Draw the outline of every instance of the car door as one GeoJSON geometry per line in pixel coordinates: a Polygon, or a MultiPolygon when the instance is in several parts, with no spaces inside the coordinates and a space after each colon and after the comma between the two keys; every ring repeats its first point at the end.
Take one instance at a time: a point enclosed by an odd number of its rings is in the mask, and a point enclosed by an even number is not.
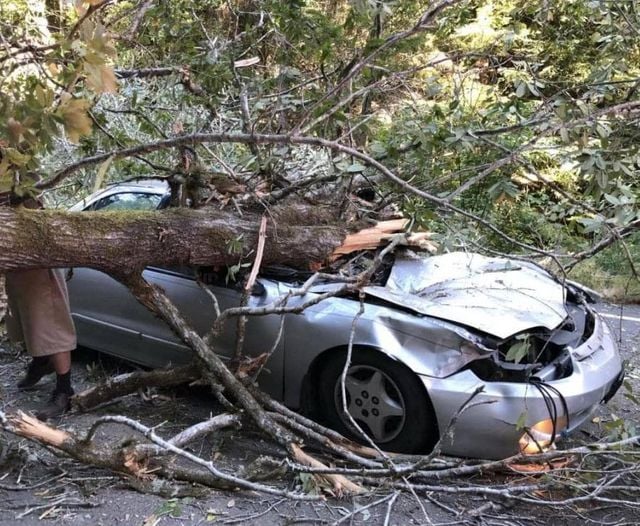
{"type": "MultiPolygon", "coordinates": [[[[155,367],[188,362],[192,357],[191,351],[178,339],[165,322],[152,314],[134,298],[127,288],[102,272],[85,268],[73,269],[69,285],[72,315],[76,324],[79,344],[118,356],[146,366],[155,367]]],[[[215,319],[215,308],[210,294],[197,283],[194,270],[188,267],[174,268],[148,267],[143,275],[146,280],[161,287],[193,328],[202,335],[210,330],[215,319]]],[[[279,330],[279,318],[275,316],[250,317],[246,327],[244,351],[247,355],[257,355],[272,349],[279,330]]],[[[85,209],[100,210],[127,209],[149,209],[149,203],[160,204],[161,199],[150,199],[148,194],[129,191],[110,194],[88,204],[85,209]]],[[[282,395],[282,354],[283,344],[280,340],[259,381],[263,388],[279,399],[282,395]]],[[[235,349],[236,319],[227,320],[223,330],[214,340],[214,350],[224,357],[231,357],[235,349]]],[[[222,310],[240,305],[242,295],[239,290],[223,281],[210,286],[222,310]]],[[[261,280],[260,294],[251,295],[248,306],[266,305],[279,296],[279,284],[273,281],[261,280]]]]}

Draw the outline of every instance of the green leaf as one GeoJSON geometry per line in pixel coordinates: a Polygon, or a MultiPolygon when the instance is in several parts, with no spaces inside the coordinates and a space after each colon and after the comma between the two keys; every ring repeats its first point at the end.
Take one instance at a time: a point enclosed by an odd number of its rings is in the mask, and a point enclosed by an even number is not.
{"type": "Polygon", "coordinates": [[[225,277],[225,282],[227,285],[230,281],[234,282],[238,280],[236,280],[237,275],[242,269],[250,266],[250,263],[236,263],[238,264],[227,266],[227,273],[225,277]]]}
{"type": "Polygon", "coordinates": [[[610,203],[615,206],[620,206],[621,204],[620,200],[616,197],[610,194],[604,194],[604,198],[610,203]]]}
{"type": "Polygon", "coordinates": [[[13,165],[21,167],[27,164],[31,158],[29,155],[21,153],[17,150],[13,148],[7,148],[3,150],[3,153],[13,165]]]}
{"type": "Polygon", "coordinates": [[[610,136],[611,131],[607,126],[599,122],[596,126],[596,131],[598,135],[602,138],[606,138],[610,136]]]}
{"type": "Polygon", "coordinates": [[[596,179],[598,186],[602,189],[603,189],[607,188],[609,179],[608,180],[608,175],[606,171],[602,170],[596,172],[596,179]]]}
{"type": "Polygon", "coordinates": [[[313,495],[318,494],[319,490],[317,480],[313,474],[309,473],[298,473],[297,477],[301,483],[303,492],[313,495]]]}
{"type": "Polygon", "coordinates": [[[518,195],[519,191],[518,187],[510,180],[500,180],[489,188],[488,193],[490,197],[493,201],[506,197],[514,198],[518,195]]]}
{"type": "Polygon", "coordinates": [[[536,86],[534,83],[526,83],[526,86],[530,93],[535,96],[538,97],[541,95],[536,86]]]}
{"type": "Polygon", "coordinates": [[[563,142],[568,143],[570,142],[570,139],[569,134],[566,128],[565,127],[561,127],[559,132],[563,142]]]}
{"type": "Polygon", "coordinates": [[[511,361],[515,363],[519,363],[522,359],[526,357],[531,347],[528,338],[524,338],[523,340],[516,343],[511,346],[505,357],[505,361],[511,361]]]}
{"type": "Polygon", "coordinates": [[[159,516],[167,515],[173,518],[179,518],[182,514],[182,507],[178,499],[173,498],[166,501],[160,506],[155,510],[154,515],[159,516]]]}
{"type": "Polygon", "coordinates": [[[13,185],[13,179],[11,176],[7,176],[4,174],[0,174],[0,192],[6,192],[10,191],[13,185]]]}
{"type": "Polygon", "coordinates": [[[623,387],[626,392],[622,395],[626,398],[638,405],[640,405],[640,401],[638,399],[633,393],[633,387],[629,380],[625,380],[623,383],[623,387]]]}
{"type": "Polygon", "coordinates": [[[360,173],[364,171],[366,167],[363,165],[359,163],[355,162],[347,167],[345,171],[349,173],[360,173]]]}
{"type": "Polygon", "coordinates": [[[387,154],[388,150],[386,145],[382,142],[378,141],[373,141],[369,146],[369,153],[375,157],[381,157],[387,154]]]}
{"type": "Polygon", "coordinates": [[[590,233],[597,232],[601,231],[606,221],[604,217],[599,215],[592,217],[582,217],[577,219],[584,227],[584,233],[590,233]]]}
{"type": "Polygon", "coordinates": [[[243,245],[242,244],[243,234],[240,235],[233,239],[228,241],[226,249],[228,254],[241,254],[243,245]]]}
{"type": "Polygon", "coordinates": [[[567,107],[566,103],[562,102],[557,106],[556,111],[557,115],[563,120],[565,120],[567,116],[567,107]]]}

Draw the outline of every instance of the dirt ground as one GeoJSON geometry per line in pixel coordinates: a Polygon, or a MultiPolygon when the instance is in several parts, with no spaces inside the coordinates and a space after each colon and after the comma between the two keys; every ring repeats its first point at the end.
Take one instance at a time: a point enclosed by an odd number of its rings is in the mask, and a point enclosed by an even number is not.
{"type": "MultiPolygon", "coordinates": [[[[311,524],[397,525],[414,524],[450,525],[609,524],[617,526],[640,523],[630,511],[614,508],[551,509],[491,503],[481,497],[429,494],[379,492],[342,500],[291,501],[244,491],[226,492],[207,490],[204,496],[180,498],[153,496],[137,492],[118,475],[80,464],[16,437],[0,434],[0,526],[19,524],[127,525],[270,524],[278,525],[311,524]]],[[[174,392],[140,392],[87,413],[71,413],[60,420],[59,425],[67,429],[85,430],[97,416],[109,414],[127,415],[157,428],[158,434],[168,436],[219,411],[204,389],[182,388],[174,392]]],[[[212,457],[221,468],[236,471],[244,469],[259,455],[277,455],[277,450],[258,436],[242,431],[227,431],[194,445],[197,454],[212,457]]],[[[0,402],[4,411],[33,409],[46,402],[53,385],[52,377],[32,392],[20,392],[14,387],[27,362],[27,357],[5,342],[0,344],[0,402]]],[[[640,397],[640,307],[626,307],[622,319],[614,306],[603,306],[601,310],[620,336],[622,353],[629,362],[628,378],[635,395],[640,397]]],[[[626,422],[627,432],[638,423],[639,407],[621,391],[607,406],[602,408],[589,424],[570,438],[572,444],[585,442],[623,431],[615,423],[617,418],[626,422]]],[[[130,365],[81,349],[74,356],[73,376],[76,390],[87,387],[108,376],[131,369],[130,365]]],[[[132,436],[131,430],[114,425],[103,429],[101,440],[124,441],[132,436]]],[[[292,477],[277,481],[281,488],[302,489],[304,481],[292,477]]]]}

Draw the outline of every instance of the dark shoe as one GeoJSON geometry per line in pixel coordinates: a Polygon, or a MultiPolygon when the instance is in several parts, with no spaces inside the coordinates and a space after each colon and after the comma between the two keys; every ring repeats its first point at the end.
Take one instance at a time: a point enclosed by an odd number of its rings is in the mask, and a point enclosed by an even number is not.
{"type": "Polygon", "coordinates": [[[29,389],[35,386],[39,382],[42,377],[55,372],[53,366],[48,359],[43,361],[33,359],[30,363],[27,369],[26,375],[17,383],[17,387],[21,389],[29,389]]]}
{"type": "Polygon", "coordinates": [[[36,417],[41,420],[46,421],[46,420],[60,416],[69,410],[71,406],[70,401],[72,394],[62,392],[54,391],[53,395],[46,406],[41,410],[36,412],[36,417]]]}

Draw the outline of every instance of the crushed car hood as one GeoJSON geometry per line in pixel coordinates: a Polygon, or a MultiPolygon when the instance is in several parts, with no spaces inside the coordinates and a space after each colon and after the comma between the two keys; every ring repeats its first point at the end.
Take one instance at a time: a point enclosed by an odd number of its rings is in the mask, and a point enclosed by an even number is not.
{"type": "Polygon", "coordinates": [[[397,259],[385,286],[369,286],[364,289],[366,294],[425,315],[462,324],[502,339],[529,329],[543,327],[552,331],[569,316],[565,306],[566,289],[545,271],[530,263],[500,258],[491,258],[480,255],[456,252],[422,259],[397,259]]]}

